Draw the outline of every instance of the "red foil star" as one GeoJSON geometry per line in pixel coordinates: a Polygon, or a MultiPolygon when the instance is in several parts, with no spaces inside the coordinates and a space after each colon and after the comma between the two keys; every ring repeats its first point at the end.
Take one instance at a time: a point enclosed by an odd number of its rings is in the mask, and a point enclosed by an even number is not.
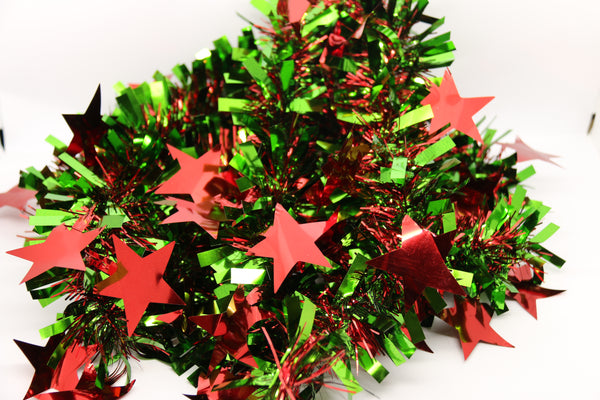
{"type": "Polygon", "coordinates": [[[64,224],[54,228],[50,233],[47,239],[42,243],[21,248],[9,251],[7,253],[33,262],[33,264],[21,283],[25,282],[49,270],[54,267],[59,267],[76,270],[85,271],[86,267],[81,256],[81,251],[87,247],[99,234],[102,228],[83,233],[73,229],[69,230],[64,224]]]}
{"type": "MultiPolygon", "coordinates": [[[[216,239],[218,234],[219,222],[218,220],[212,219],[206,213],[208,207],[184,200],[171,197],[167,197],[166,202],[175,202],[175,205],[177,212],[171,215],[162,221],[161,224],[188,222],[194,222],[201,227],[214,238],[216,239]]],[[[208,210],[212,212],[212,205],[208,210]]]]}
{"type": "Polygon", "coordinates": [[[79,382],[79,378],[77,372],[80,367],[90,362],[98,352],[99,345],[86,346],[73,345],[65,351],[62,359],[57,367],[56,371],[52,380],[52,388],[61,391],[67,391],[74,390],[77,386],[79,382]]]}
{"type": "Polygon", "coordinates": [[[481,304],[471,300],[455,297],[455,307],[443,310],[439,317],[458,331],[465,359],[467,359],[476,345],[480,342],[484,342],[501,346],[510,347],[514,347],[493,330],[490,325],[491,317],[481,304]]]}
{"type": "Polygon", "coordinates": [[[420,227],[406,214],[402,223],[402,244],[401,248],[366,262],[370,266],[390,272],[401,277],[407,296],[407,302],[412,303],[423,291],[426,286],[464,296],[465,292],[450,272],[443,259],[431,233],[420,227]]]}
{"type": "Polygon", "coordinates": [[[127,319],[128,334],[131,336],[149,304],[154,303],[185,305],[183,301],[164,280],[163,276],[175,243],[171,242],[159,250],[145,257],[140,257],[122,241],[113,234],[113,240],[116,252],[116,272],[104,281],[99,282],[96,286],[100,294],[111,297],[122,298],[124,302],[127,319]]]}
{"type": "Polygon", "coordinates": [[[89,166],[94,164],[97,153],[94,147],[106,133],[108,129],[108,125],[102,121],[101,106],[101,91],[99,85],[95,93],[93,98],[84,114],[65,114],[63,116],[73,133],[73,137],[66,151],[71,155],[75,155],[83,151],[85,158],[85,164],[89,166]]]}
{"type": "Polygon", "coordinates": [[[44,347],[39,346],[16,340],[14,340],[17,345],[18,346],[34,368],[35,371],[30,386],[25,395],[24,399],[32,397],[49,389],[51,385],[54,370],[47,365],[58,344],[62,341],[60,336],[53,336],[48,341],[44,347]]]}
{"type": "Polygon", "coordinates": [[[244,295],[243,289],[238,289],[234,294],[233,299],[233,303],[235,310],[231,315],[225,314],[193,316],[188,319],[204,329],[210,334],[219,338],[212,355],[210,365],[212,367],[216,366],[228,353],[238,360],[254,367],[259,368],[249,350],[247,342],[248,330],[257,322],[274,316],[271,312],[261,309],[255,305],[251,305],[248,300],[244,295]]]}
{"type": "Polygon", "coordinates": [[[257,256],[273,258],[273,273],[274,291],[277,292],[284,280],[296,264],[301,261],[331,268],[330,264],[321,251],[314,242],[324,233],[327,223],[326,221],[301,224],[295,221],[292,217],[281,205],[277,204],[275,210],[273,225],[264,233],[265,239],[250,249],[247,254],[257,256]]]}
{"type": "Polygon", "coordinates": [[[525,143],[518,137],[516,137],[515,142],[511,144],[509,143],[500,143],[503,148],[509,148],[515,150],[517,155],[517,162],[523,162],[533,160],[540,160],[548,162],[560,167],[560,165],[553,161],[552,158],[556,158],[560,156],[553,155],[546,153],[540,152],[532,148],[525,143]]]}
{"type": "Polygon", "coordinates": [[[430,88],[430,94],[422,100],[421,105],[431,105],[434,116],[431,121],[430,131],[435,132],[442,128],[450,122],[450,129],[455,129],[469,136],[480,143],[482,143],[482,139],[476,125],[472,119],[473,115],[481,109],[495,97],[462,98],[459,94],[450,71],[446,70],[440,87],[432,84],[430,88]]]}
{"type": "Polygon", "coordinates": [[[220,158],[220,151],[217,149],[210,150],[197,159],[172,146],[168,145],[169,150],[172,156],[179,162],[181,169],[159,187],[156,191],[157,194],[189,194],[196,204],[204,204],[208,201],[210,208],[206,210],[208,215],[214,202],[210,200],[214,197],[206,191],[207,184],[214,178],[219,176],[220,158]]]}
{"type": "Polygon", "coordinates": [[[0,194],[0,207],[5,206],[9,206],[17,209],[22,210],[26,207],[28,201],[34,198],[37,192],[33,190],[26,189],[15,186],[8,191],[0,194]]]}
{"type": "Polygon", "coordinates": [[[550,297],[564,292],[564,290],[547,289],[533,284],[523,283],[517,283],[514,285],[518,288],[518,293],[512,293],[507,290],[507,297],[517,301],[523,308],[535,318],[537,319],[537,308],[536,301],[541,298],[550,297]]]}

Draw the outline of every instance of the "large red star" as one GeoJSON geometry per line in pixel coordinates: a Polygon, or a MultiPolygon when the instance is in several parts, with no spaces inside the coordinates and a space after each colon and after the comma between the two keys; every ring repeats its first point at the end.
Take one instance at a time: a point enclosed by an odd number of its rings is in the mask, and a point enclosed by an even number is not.
{"type": "Polygon", "coordinates": [[[87,247],[99,234],[102,228],[83,233],[73,229],[69,230],[64,224],[54,228],[50,233],[47,239],[42,243],[21,248],[9,251],[7,253],[33,262],[33,264],[21,283],[25,282],[49,270],[54,267],[59,267],[76,270],[85,271],[86,267],[81,256],[81,251],[87,247]]]}
{"type": "Polygon", "coordinates": [[[35,371],[29,388],[24,398],[25,399],[32,397],[49,389],[51,385],[54,370],[47,365],[50,358],[54,352],[57,346],[61,342],[61,337],[57,335],[50,338],[44,347],[39,346],[16,340],[14,340],[17,345],[27,358],[34,368],[35,371]]]}
{"type": "Polygon", "coordinates": [[[443,259],[431,233],[421,227],[406,214],[402,223],[402,244],[401,248],[373,259],[366,263],[371,266],[401,276],[408,299],[410,303],[422,293],[426,286],[460,295],[465,295],[464,291],[450,272],[443,259]]]}
{"type": "Polygon", "coordinates": [[[512,143],[500,143],[503,149],[506,148],[510,148],[516,151],[517,157],[517,162],[523,162],[533,160],[540,160],[548,162],[560,167],[561,166],[551,159],[556,158],[560,156],[553,155],[546,153],[540,152],[532,148],[522,141],[520,137],[516,137],[515,142],[511,144],[512,143]]]}
{"type": "Polygon", "coordinates": [[[467,359],[476,345],[480,342],[484,342],[501,346],[510,347],[514,347],[493,330],[490,325],[491,317],[481,304],[471,300],[455,297],[455,304],[453,308],[442,310],[440,318],[457,330],[459,334],[465,359],[467,359]]]}
{"type": "Polygon", "coordinates": [[[276,293],[286,277],[297,263],[301,261],[331,268],[330,264],[321,251],[314,242],[324,233],[328,221],[299,224],[292,217],[281,205],[277,204],[275,210],[273,225],[264,233],[265,239],[250,249],[247,254],[257,256],[273,258],[273,275],[274,289],[276,293]]]}
{"type": "Polygon", "coordinates": [[[84,114],[65,114],[63,116],[73,133],[73,137],[66,151],[73,156],[83,151],[85,156],[85,164],[88,166],[95,164],[96,151],[95,146],[98,142],[106,133],[108,129],[108,125],[102,120],[101,109],[101,91],[99,85],[95,93],[93,98],[84,114]]]}
{"type": "Polygon", "coordinates": [[[131,336],[149,304],[156,303],[186,305],[181,299],[164,280],[163,276],[175,243],[171,242],[159,250],[145,257],[140,257],[122,241],[113,234],[113,241],[116,252],[117,271],[107,279],[100,282],[96,285],[101,295],[119,298],[123,298],[127,320],[128,334],[131,336]]]}
{"type": "Polygon", "coordinates": [[[535,318],[537,319],[537,308],[536,301],[541,298],[550,297],[564,292],[564,290],[547,289],[533,284],[523,283],[517,283],[514,285],[518,288],[518,293],[512,293],[508,291],[506,293],[508,297],[515,300],[528,312],[535,318]]]}
{"type": "Polygon", "coordinates": [[[25,189],[18,186],[15,186],[8,191],[0,194],[0,207],[4,206],[8,206],[13,207],[20,210],[24,209],[27,204],[29,200],[34,198],[37,192],[34,190],[25,189]]]}
{"type": "MultiPolygon", "coordinates": [[[[181,169],[175,173],[172,177],[163,183],[156,191],[157,194],[189,194],[196,204],[203,204],[212,197],[205,189],[207,184],[214,178],[218,176],[219,168],[221,164],[220,159],[220,151],[217,149],[210,150],[197,159],[172,146],[168,145],[168,148],[172,156],[179,162],[181,169]]],[[[209,201],[211,208],[213,202],[209,201]]],[[[210,212],[210,209],[206,211],[210,212]]]]}
{"type": "Polygon", "coordinates": [[[469,136],[475,140],[481,143],[482,139],[476,125],[472,119],[473,115],[481,109],[495,97],[488,97],[463,98],[459,95],[451,73],[446,69],[441,85],[439,87],[433,84],[430,86],[430,94],[422,100],[421,105],[431,105],[434,116],[431,121],[430,132],[436,132],[450,122],[450,129],[455,129],[469,136]]]}

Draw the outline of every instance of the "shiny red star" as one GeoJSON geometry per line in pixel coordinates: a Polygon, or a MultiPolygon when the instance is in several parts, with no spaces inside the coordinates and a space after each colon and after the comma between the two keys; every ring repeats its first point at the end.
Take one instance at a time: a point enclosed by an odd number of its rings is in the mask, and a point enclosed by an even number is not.
{"type": "Polygon", "coordinates": [[[541,298],[550,297],[564,292],[564,290],[547,289],[536,285],[524,283],[518,283],[514,285],[518,288],[518,293],[512,293],[507,290],[507,297],[517,301],[523,308],[535,318],[537,319],[537,308],[536,301],[541,298]]]}
{"type": "Polygon", "coordinates": [[[201,227],[214,238],[217,239],[219,225],[219,221],[209,217],[210,211],[212,211],[212,207],[208,207],[184,200],[175,198],[168,197],[165,201],[174,202],[177,212],[171,215],[162,221],[161,224],[188,222],[194,222],[201,227]],[[209,214],[205,214],[208,208],[209,214]]]}
{"type": "Polygon", "coordinates": [[[459,94],[451,73],[446,69],[441,85],[439,87],[433,84],[430,86],[430,94],[422,100],[421,105],[431,105],[434,116],[431,121],[430,132],[435,132],[450,123],[450,129],[455,129],[469,136],[480,143],[482,143],[482,139],[476,125],[472,119],[473,115],[481,109],[495,97],[462,98],[459,94]]]}
{"type": "Polygon", "coordinates": [[[39,346],[16,340],[14,340],[17,345],[21,350],[34,368],[35,371],[29,388],[26,393],[24,399],[32,397],[49,389],[50,389],[54,370],[47,365],[58,344],[62,341],[60,336],[53,336],[48,341],[44,347],[39,346]]]}
{"type": "Polygon", "coordinates": [[[455,296],[455,304],[453,308],[442,310],[440,318],[453,327],[458,331],[465,359],[467,359],[476,345],[480,342],[484,342],[501,346],[510,347],[514,347],[493,330],[490,325],[491,317],[481,304],[469,299],[463,299],[455,296]]]}
{"type": "Polygon", "coordinates": [[[67,391],[74,390],[77,386],[79,382],[78,369],[82,366],[90,362],[98,352],[99,345],[86,346],[72,345],[65,352],[62,359],[57,367],[56,371],[52,380],[52,388],[62,391],[67,391]]]}
{"type": "MultiPolygon", "coordinates": [[[[172,156],[179,162],[181,169],[159,187],[156,191],[157,194],[190,194],[195,204],[203,204],[208,203],[211,209],[214,202],[206,200],[211,200],[213,196],[206,191],[207,184],[214,178],[219,176],[220,158],[220,151],[217,149],[210,150],[197,159],[172,146],[168,145],[168,148],[172,156]]],[[[207,214],[210,213],[210,209],[206,209],[207,214]]]]}
{"type": "Polygon", "coordinates": [[[140,257],[122,241],[113,234],[113,242],[116,250],[117,268],[116,272],[108,278],[96,285],[101,295],[119,298],[123,298],[127,320],[128,334],[131,336],[149,304],[154,303],[185,305],[183,301],[163,279],[163,275],[175,244],[172,242],[155,252],[145,257],[140,257]]]}
{"type": "Polygon", "coordinates": [[[546,153],[540,152],[532,148],[522,141],[522,139],[516,136],[515,142],[511,144],[512,143],[501,143],[502,148],[509,148],[515,150],[517,155],[517,162],[523,162],[533,160],[540,160],[548,162],[560,167],[561,166],[551,159],[556,158],[560,156],[553,155],[546,153]]]}
{"type": "Polygon", "coordinates": [[[102,120],[101,107],[101,91],[99,85],[95,93],[93,98],[84,114],[65,114],[63,116],[73,133],[73,137],[66,151],[73,156],[83,151],[85,157],[85,164],[89,166],[94,164],[97,154],[95,146],[108,130],[108,125],[102,120]]]}
{"type": "Polygon", "coordinates": [[[257,322],[273,316],[271,312],[261,309],[257,306],[249,303],[247,298],[244,295],[243,289],[239,289],[234,293],[233,302],[236,311],[230,315],[224,314],[193,316],[188,319],[204,329],[210,334],[219,338],[216,345],[211,359],[210,366],[214,367],[228,354],[240,361],[257,368],[259,368],[249,350],[247,342],[248,330],[257,322]]]}
{"type": "Polygon", "coordinates": [[[401,277],[409,302],[412,303],[423,291],[426,287],[430,287],[460,295],[465,295],[464,291],[450,272],[443,259],[431,233],[421,227],[406,214],[402,223],[402,244],[401,248],[366,262],[370,266],[390,272],[401,277]]]}
{"type": "Polygon", "coordinates": [[[296,264],[300,261],[331,268],[330,264],[321,251],[314,242],[324,233],[328,221],[299,224],[292,217],[281,205],[277,204],[275,210],[273,225],[264,233],[265,239],[250,249],[247,254],[257,256],[273,258],[273,273],[274,291],[277,292],[284,280],[296,264]]]}
{"type": "Polygon", "coordinates": [[[9,206],[17,209],[22,210],[26,207],[28,201],[34,198],[37,192],[33,190],[26,189],[15,186],[8,191],[0,194],[0,207],[5,206],[9,206]]]}
{"type": "Polygon", "coordinates": [[[33,264],[21,283],[25,282],[49,270],[54,267],[59,267],[76,270],[85,271],[86,267],[82,258],[81,253],[99,234],[102,229],[97,229],[83,233],[73,229],[69,230],[64,224],[54,228],[50,233],[47,239],[42,243],[21,248],[9,251],[7,253],[33,262],[33,264]]]}

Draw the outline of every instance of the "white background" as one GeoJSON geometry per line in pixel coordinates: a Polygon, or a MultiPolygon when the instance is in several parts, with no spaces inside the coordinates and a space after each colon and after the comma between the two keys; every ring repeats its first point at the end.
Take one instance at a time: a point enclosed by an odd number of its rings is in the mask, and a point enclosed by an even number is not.
{"type": "MultiPolygon", "coordinates": [[[[452,71],[459,90],[464,97],[497,96],[481,113],[496,118],[494,126],[502,130],[513,128],[515,134],[540,151],[561,155],[561,168],[534,161],[538,174],[529,180],[529,194],[553,207],[546,220],[557,223],[562,229],[545,244],[568,261],[561,271],[549,266],[546,287],[568,289],[564,294],[539,301],[537,322],[515,303],[511,303],[511,312],[493,319],[492,325],[515,349],[479,344],[466,363],[454,332],[442,323],[436,323],[427,341],[436,354],[418,353],[400,368],[390,367],[391,374],[381,386],[365,375],[361,381],[371,393],[365,392],[356,399],[383,399],[410,398],[517,399],[600,398],[597,381],[600,377],[598,336],[597,295],[600,276],[597,253],[600,222],[598,210],[600,159],[586,131],[600,91],[600,4],[592,0],[569,3],[556,0],[493,1],[489,0],[432,1],[427,13],[438,17],[446,15],[446,25],[439,33],[451,30],[458,49],[452,71]]],[[[68,142],[71,135],[60,114],[84,112],[99,82],[102,86],[104,113],[114,109],[112,85],[118,81],[131,83],[149,80],[156,69],[167,74],[175,63],[190,62],[194,54],[224,34],[234,43],[240,29],[248,24],[236,15],[236,11],[257,22],[263,19],[244,1],[173,0],[68,1],[0,0],[0,116],[6,133],[6,151],[0,151],[0,191],[8,190],[18,181],[18,170],[33,165],[40,168],[51,160],[51,147],[42,140],[50,133],[68,142]]],[[[0,208],[0,262],[2,286],[0,290],[0,399],[22,399],[34,371],[11,340],[15,338],[42,345],[36,330],[53,322],[60,307],[41,308],[19,283],[31,263],[3,253],[22,246],[22,240],[14,236],[28,230],[27,222],[15,209],[0,208]]],[[[138,380],[127,399],[183,399],[180,393],[194,393],[193,387],[158,362],[144,361],[135,365],[134,377],[138,380]]],[[[333,393],[327,398],[344,398],[341,394],[333,393]]]]}

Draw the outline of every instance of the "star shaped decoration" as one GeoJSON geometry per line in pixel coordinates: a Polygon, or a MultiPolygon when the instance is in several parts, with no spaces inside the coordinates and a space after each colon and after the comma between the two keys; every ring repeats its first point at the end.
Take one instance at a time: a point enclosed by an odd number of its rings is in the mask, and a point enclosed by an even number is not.
{"type": "Polygon", "coordinates": [[[185,305],[183,301],[167,283],[163,278],[163,275],[175,244],[172,242],[160,249],[142,258],[113,234],[113,241],[116,253],[116,272],[108,278],[98,283],[96,287],[101,295],[124,299],[125,310],[127,321],[128,334],[131,336],[149,304],[154,303],[185,305]]]}
{"type": "Polygon", "coordinates": [[[9,206],[21,210],[25,209],[27,202],[31,199],[35,198],[36,191],[22,188],[15,186],[8,191],[0,194],[0,207],[5,206],[9,206]]]}
{"type": "Polygon", "coordinates": [[[91,362],[91,361],[98,352],[99,345],[83,346],[74,344],[67,348],[62,359],[58,365],[52,380],[52,388],[53,388],[59,391],[70,391],[76,389],[80,380],[77,372],[80,367],[91,362]]]}
{"type": "Polygon", "coordinates": [[[515,142],[513,143],[500,143],[503,149],[508,148],[515,150],[517,155],[517,162],[523,162],[533,160],[541,160],[555,165],[560,167],[561,166],[551,159],[556,158],[560,156],[553,155],[546,153],[540,152],[532,148],[522,141],[521,137],[516,137],[515,142]]]}
{"type": "Polygon", "coordinates": [[[247,255],[273,258],[273,274],[274,292],[278,291],[284,280],[298,262],[305,262],[331,268],[330,263],[314,242],[323,234],[327,225],[327,221],[299,224],[281,205],[276,204],[273,225],[264,233],[265,239],[248,250],[247,255]]]}
{"type": "Polygon", "coordinates": [[[550,297],[564,292],[564,290],[559,290],[544,288],[533,284],[523,283],[518,283],[514,285],[518,288],[518,293],[514,293],[507,291],[506,296],[516,301],[529,313],[535,318],[537,319],[537,306],[536,301],[541,298],[550,297]]]}
{"type": "Polygon", "coordinates": [[[421,228],[411,217],[405,214],[402,224],[402,243],[401,248],[368,261],[368,265],[397,275],[402,279],[409,303],[413,302],[423,291],[427,287],[449,292],[459,295],[465,295],[464,291],[450,272],[442,257],[431,232],[421,228]]]}
{"type": "Polygon", "coordinates": [[[431,133],[437,131],[450,123],[450,129],[455,129],[467,135],[482,144],[482,139],[477,127],[473,121],[472,117],[495,97],[488,97],[464,98],[460,96],[450,71],[446,70],[441,84],[439,87],[433,84],[431,85],[429,95],[422,100],[421,105],[431,105],[434,116],[431,121],[430,129],[431,133]]]}
{"type": "MultiPolygon", "coordinates": [[[[219,176],[220,158],[221,155],[219,149],[212,149],[205,153],[197,159],[170,145],[167,146],[173,158],[177,159],[181,169],[170,178],[158,187],[156,194],[190,194],[195,204],[205,204],[206,202],[212,206],[213,202],[208,200],[212,199],[212,195],[206,191],[207,184],[214,178],[219,176]]],[[[210,209],[205,211],[210,212],[210,209]]]]}
{"type": "Polygon", "coordinates": [[[215,219],[211,219],[209,215],[212,208],[212,206],[208,207],[205,205],[192,202],[172,197],[168,197],[162,204],[175,203],[176,212],[165,219],[160,223],[163,224],[189,222],[194,222],[201,227],[214,238],[216,239],[218,235],[219,221],[215,219]],[[205,214],[208,208],[209,214],[205,214]]]}
{"type": "Polygon", "coordinates": [[[75,155],[83,151],[85,158],[85,164],[89,166],[94,164],[97,154],[95,146],[108,130],[108,125],[102,120],[101,107],[101,91],[99,85],[87,109],[84,114],[64,114],[63,116],[74,135],[66,151],[71,155],[75,155]]]}
{"type": "Polygon", "coordinates": [[[102,228],[83,233],[74,229],[69,229],[63,224],[54,228],[43,243],[33,245],[9,251],[7,253],[33,262],[33,264],[21,283],[25,282],[49,270],[54,267],[58,267],[82,271],[86,269],[81,253],[100,233],[102,228]]]}
{"type": "Polygon", "coordinates": [[[453,327],[458,331],[465,360],[469,357],[474,348],[479,342],[483,342],[496,345],[508,347],[514,347],[493,330],[490,325],[491,317],[481,304],[469,299],[455,297],[455,304],[453,308],[442,310],[440,318],[453,327]]]}
{"type": "Polygon", "coordinates": [[[47,364],[62,338],[61,336],[57,335],[50,338],[44,347],[39,346],[17,340],[14,341],[29,361],[34,368],[35,371],[29,388],[26,393],[24,399],[30,398],[51,388],[51,384],[54,373],[54,369],[50,368],[47,364]]]}
{"type": "Polygon", "coordinates": [[[234,312],[210,315],[192,316],[189,320],[201,327],[213,336],[218,338],[216,345],[211,358],[210,365],[212,367],[216,366],[228,353],[238,360],[256,368],[259,368],[249,350],[247,342],[248,334],[248,330],[257,322],[274,316],[270,311],[264,310],[255,305],[250,303],[242,288],[238,288],[234,294],[232,300],[234,312]]]}

